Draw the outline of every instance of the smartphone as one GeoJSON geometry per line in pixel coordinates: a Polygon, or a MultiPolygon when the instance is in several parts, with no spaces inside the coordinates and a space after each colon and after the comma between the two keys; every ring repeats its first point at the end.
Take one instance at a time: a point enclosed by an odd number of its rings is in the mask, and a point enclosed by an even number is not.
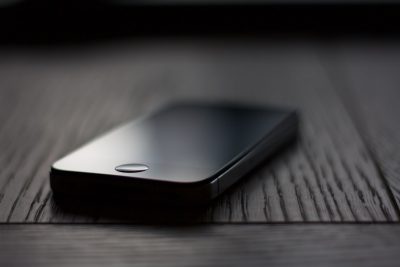
{"type": "Polygon", "coordinates": [[[295,137],[298,126],[298,117],[295,111],[275,108],[248,106],[229,104],[181,103],[165,107],[145,117],[132,121],[97,138],[54,163],[51,168],[50,175],[51,187],[55,195],[72,196],[119,196],[148,201],[155,201],[190,204],[206,203],[215,198],[236,182],[247,173],[295,137]]]}

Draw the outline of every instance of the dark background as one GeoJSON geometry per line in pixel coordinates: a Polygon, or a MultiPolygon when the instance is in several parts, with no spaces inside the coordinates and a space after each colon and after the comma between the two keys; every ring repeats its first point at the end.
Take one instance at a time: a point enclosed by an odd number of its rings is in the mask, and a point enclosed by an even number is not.
{"type": "Polygon", "coordinates": [[[398,35],[398,16],[400,5],[395,1],[16,1],[0,6],[1,38],[2,43],[60,43],[82,41],[95,41],[127,37],[148,36],[182,36],[205,35],[210,36],[243,35],[247,36],[264,35],[322,37],[339,37],[398,35]]]}

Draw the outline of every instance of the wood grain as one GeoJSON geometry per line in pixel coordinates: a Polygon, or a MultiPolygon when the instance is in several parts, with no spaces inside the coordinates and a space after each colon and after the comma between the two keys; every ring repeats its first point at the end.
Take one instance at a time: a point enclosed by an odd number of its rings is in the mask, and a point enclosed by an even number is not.
{"type": "Polygon", "coordinates": [[[338,95],[312,44],[299,42],[272,42],[268,40],[241,42],[229,39],[222,41],[139,41],[107,46],[28,50],[3,48],[0,52],[0,117],[1,121],[0,140],[0,222],[104,222],[108,221],[153,222],[175,221],[204,222],[365,221],[398,221],[398,213],[370,153],[338,95]],[[177,211],[142,208],[127,203],[115,204],[107,201],[84,208],[80,201],[73,201],[71,211],[55,203],[49,188],[48,173],[51,163],[61,156],[108,129],[154,109],[167,102],[184,99],[193,99],[205,101],[226,101],[296,107],[302,116],[300,141],[250,174],[239,184],[227,192],[207,209],[198,211],[177,211]]]}
{"type": "Polygon", "coordinates": [[[85,225],[1,225],[0,230],[0,266],[6,266],[164,266],[308,266],[398,266],[400,243],[398,237],[400,233],[400,225],[330,225],[312,225],[226,225],[192,226],[122,226],[100,225],[95,226],[85,225]]]}
{"type": "Polygon", "coordinates": [[[369,145],[369,149],[387,182],[398,206],[400,205],[400,122],[399,116],[400,108],[398,101],[400,97],[400,78],[399,74],[400,64],[400,57],[399,40],[383,40],[363,43],[359,41],[334,49],[327,47],[325,51],[326,55],[325,59],[326,67],[332,74],[332,78],[336,81],[338,90],[346,101],[349,110],[352,110],[352,115],[363,137],[369,145]]]}

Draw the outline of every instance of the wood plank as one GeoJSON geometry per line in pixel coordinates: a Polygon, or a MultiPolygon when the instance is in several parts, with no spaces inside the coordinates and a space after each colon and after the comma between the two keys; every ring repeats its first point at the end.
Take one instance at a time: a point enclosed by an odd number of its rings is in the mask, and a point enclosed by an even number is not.
{"type": "Polygon", "coordinates": [[[356,41],[345,46],[339,45],[334,49],[328,48],[324,51],[325,55],[326,68],[330,72],[338,90],[346,101],[346,105],[351,112],[359,130],[363,137],[369,145],[369,149],[374,156],[373,160],[380,166],[380,170],[387,181],[398,207],[400,207],[400,165],[399,161],[400,155],[400,122],[399,118],[400,108],[398,101],[400,97],[400,78],[399,74],[400,60],[399,40],[384,40],[365,42],[356,41]]]}
{"type": "Polygon", "coordinates": [[[400,225],[394,225],[314,225],[281,225],[224,225],[202,226],[128,226],[94,225],[1,225],[0,230],[0,266],[6,266],[133,266],[244,266],[391,266],[398,266],[400,243],[400,225]]]}
{"type": "Polygon", "coordinates": [[[397,221],[398,215],[370,154],[335,91],[312,45],[299,42],[274,42],[267,40],[241,43],[236,40],[214,41],[137,42],[99,47],[77,47],[73,49],[16,50],[12,51],[3,48],[0,53],[0,97],[1,119],[0,144],[2,151],[0,158],[0,222],[49,222],[142,221],[159,222],[163,221],[218,222],[317,221],[397,221]],[[78,208],[68,210],[55,203],[48,182],[48,173],[51,163],[59,157],[108,129],[168,102],[180,99],[193,99],[207,101],[231,101],[245,103],[281,105],[298,108],[302,116],[300,141],[250,174],[239,184],[230,190],[206,210],[174,211],[134,207],[131,203],[115,204],[107,202],[86,207],[79,202],[70,202],[78,208]]]}

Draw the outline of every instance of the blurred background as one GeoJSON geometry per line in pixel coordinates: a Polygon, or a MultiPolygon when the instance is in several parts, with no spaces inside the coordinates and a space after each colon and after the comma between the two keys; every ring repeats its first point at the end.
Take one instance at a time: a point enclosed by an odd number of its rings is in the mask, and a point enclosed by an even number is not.
{"type": "Polygon", "coordinates": [[[398,1],[394,0],[249,0],[91,0],[84,1],[9,0],[0,1],[2,39],[4,43],[18,43],[57,42],[110,39],[138,36],[155,36],[176,34],[183,35],[206,34],[216,36],[231,34],[253,35],[258,34],[280,34],[318,36],[344,35],[375,34],[394,33],[397,27],[398,1]]]}

